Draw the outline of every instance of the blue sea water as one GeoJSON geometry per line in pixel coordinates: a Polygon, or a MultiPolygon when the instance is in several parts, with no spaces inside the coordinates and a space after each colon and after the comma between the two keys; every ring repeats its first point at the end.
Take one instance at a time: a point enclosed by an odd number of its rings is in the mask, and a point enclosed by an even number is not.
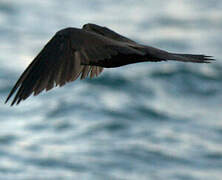
{"type": "Polygon", "coordinates": [[[19,0],[0,0],[0,151],[0,180],[52,180],[87,179],[133,180],[161,179],[180,180],[222,180],[222,174],[222,49],[222,0],[170,0],[166,1],[158,0],[124,0],[120,1],[112,0],[77,1],[41,0],[37,1],[19,0]],[[197,64],[169,62],[155,63],[141,63],[113,69],[105,69],[101,76],[95,79],[79,80],[35,97],[31,97],[17,106],[11,107],[4,102],[10,90],[19,76],[36,55],[57,30],[68,26],[79,27],[88,22],[104,25],[139,42],[175,52],[212,55],[218,60],[211,64],[197,64]]]}

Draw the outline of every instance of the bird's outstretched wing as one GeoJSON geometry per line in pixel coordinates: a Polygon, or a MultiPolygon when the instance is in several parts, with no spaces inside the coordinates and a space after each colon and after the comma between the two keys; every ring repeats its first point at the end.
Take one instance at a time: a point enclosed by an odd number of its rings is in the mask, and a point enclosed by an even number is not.
{"type": "Polygon", "coordinates": [[[76,80],[80,75],[82,80],[87,77],[89,73],[91,78],[100,74],[104,67],[119,66],[124,63],[117,64],[122,57],[129,58],[143,56],[144,53],[121,44],[116,43],[116,42],[103,37],[103,36],[80,29],[72,28],[66,28],[56,33],[54,37],[50,40],[35,58],[23,73],[12,89],[6,100],[6,103],[17,90],[17,92],[11,104],[11,105],[18,104],[27,98],[32,94],[37,95],[45,89],[47,91],[51,89],[55,86],[63,86],[67,82],[76,80]]]}

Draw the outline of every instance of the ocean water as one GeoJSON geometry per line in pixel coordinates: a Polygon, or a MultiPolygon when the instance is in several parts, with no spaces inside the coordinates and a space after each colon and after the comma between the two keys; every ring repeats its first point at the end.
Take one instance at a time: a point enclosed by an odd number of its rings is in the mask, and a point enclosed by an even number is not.
{"type": "Polygon", "coordinates": [[[222,180],[222,174],[222,37],[222,0],[183,0],[179,1],[173,0],[164,1],[160,0],[124,0],[120,1],[112,0],[77,1],[41,0],[37,1],[19,0],[0,0],[0,151],[0,180],[60,180],[79,179],[86,180],[91,179],[100,180],[147,180],[151,179],[164,180],[222,180]],[[22,72],[56,31],[67,26],[79,27],[88,22],[104,25],[139,42],[175,52],[212,55],[218,60],[211,64],[197,64],[169,62],[153,63],[141,63],[113,69],[106,69],[97,79],[78,80],[63,87],[54,89],[46,93],[42,93],[38,96],[29,98],[18,106],[11,107],[4,102],[10,90],[22,72]]]}

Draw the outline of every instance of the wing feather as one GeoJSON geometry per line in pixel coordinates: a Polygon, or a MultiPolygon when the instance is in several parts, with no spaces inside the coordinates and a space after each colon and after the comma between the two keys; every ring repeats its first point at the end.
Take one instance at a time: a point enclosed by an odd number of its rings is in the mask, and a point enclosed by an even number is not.
{"type": "Polygon", "coordinates": [[[84,65],[82,72],[81,79],[85,79],[88,75],[90,71],[91,67],[91,66],[86,65],[85,67],[84,65]]]}
{"type": "Polygon", "coordinates": [[[22,100],[24,100],[32,94],[37,95],[45,89],[48,90],[52,89],[56,85],[63,86],[67,82],[76,79],[80,73],[79,71],[81,70],[80,59],[75,60],[74,53],[69,47],[70,43],[69,39],[62,42],[61,43],[55,35],[48,43],[39,54],[28,67],[21,76],[11,91],[6,101],[7,102],[15,92],[18,88],[19,89],[15,96],[13,101],[12,101],[11,105],[18,104],[22,100]]]}

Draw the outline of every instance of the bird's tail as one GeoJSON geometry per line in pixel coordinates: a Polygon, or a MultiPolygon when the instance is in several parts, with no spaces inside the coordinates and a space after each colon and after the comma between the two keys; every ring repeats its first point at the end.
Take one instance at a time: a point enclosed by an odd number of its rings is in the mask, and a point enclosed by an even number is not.
{"type": "Polygon", "coordinates": [[[201,63],[209,63],[214,60],[212,57],[212,56],[201,55],[193,54],[181,54],[173,53],[169,53],[169,60],[172,60],[186,62],[201,63]]]}
{"type": "Polygon", "coordinates": [[[166,51],[160,50],[160,49],[148,46],[145,46],[145,50],[147,59],[149,61],[165,61],[169,60],[185,62],[202,63],[209,63],[213,61],[214,59],[213,60],[212,56],[208,56],[199,54],[186,54],[170,53],[166,51]]]}

